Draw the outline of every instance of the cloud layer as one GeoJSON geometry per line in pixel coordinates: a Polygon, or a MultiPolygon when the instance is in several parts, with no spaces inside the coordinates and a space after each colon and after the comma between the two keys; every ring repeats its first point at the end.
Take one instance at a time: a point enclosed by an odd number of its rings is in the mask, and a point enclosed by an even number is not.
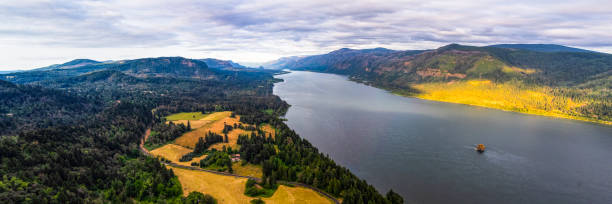
{"type": "Polygon", "coordinates": [[[0,3],[0,47],[3,51],[0,57],[0,69],[32,68],[65,61],[76,58],[88,58],[103,60],[164,56],[182,56],[194,58],[210,57],[250,62],[261,62],[284,56],[322,53],[343,47],[360,48],[383,47],[395,49],[429,49],[451,43],[478,45],[501,43],[555,43],[607,52],[612,52],[612,12],[609,8],[609,1],[590,0],[580,1],[528,1],[520,0],[422,1],[398,0],[376,1],[363,0],[307,1],[275,1],[271,0],[253,1],[212,1],[208,2],[179,0],[170,1],[150,0],[135,1],[113,0],[73,1],[51,0],[30,1],[18,0],[5,0],[0,3]]]}

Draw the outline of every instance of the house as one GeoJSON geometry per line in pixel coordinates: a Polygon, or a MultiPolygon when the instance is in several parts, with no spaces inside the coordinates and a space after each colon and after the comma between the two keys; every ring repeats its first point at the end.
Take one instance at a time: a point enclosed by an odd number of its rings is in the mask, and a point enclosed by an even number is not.
{"type": "Polygon", "coordinates": [[[240,161],[240,154],[234,154],[230,155],[231,157],[231,161],[234,162],[240,161]]]}

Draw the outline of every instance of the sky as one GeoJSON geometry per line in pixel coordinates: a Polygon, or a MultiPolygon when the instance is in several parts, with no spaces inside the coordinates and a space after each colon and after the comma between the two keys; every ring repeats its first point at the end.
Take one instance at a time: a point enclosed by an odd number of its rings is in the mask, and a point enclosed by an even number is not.
{"type": "Polygon", "coordinates": [[[292,1],[254,0],[239,1],[135,0],[85,0],[81,1],[45,0],[1,0],[0,8],[0,70],[29,69],[60,63],[79,58],[87,58],[102,61],[167,56],[181,56],[189,58],[214,58],[244,62],[264,62],[287,56],[321,54],[345,47],[358,49],[381,47],[400,50],[421,49],[432,49],[451,43],[481,46],[502,43],[543,43],[560,44],[603,52],[612,53],[612,8],[609,0],[587,0],[577,1],[553,0],[493,0],[435,1],[387,0],[383,1],[355,0],[340,0],[326,1],[314,0],[292,1]]]}

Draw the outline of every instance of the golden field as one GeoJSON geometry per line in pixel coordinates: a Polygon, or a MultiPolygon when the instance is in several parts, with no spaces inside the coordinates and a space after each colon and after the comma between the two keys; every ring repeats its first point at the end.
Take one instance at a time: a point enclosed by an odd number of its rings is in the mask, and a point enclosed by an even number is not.
{"type": "Polygon", "coordinates": [[[167,116],[165,118],[170,121],[183,120],[198,120],[207,116],[209,114],[203,114],[200,112],[181,112],[183,113],[178,113],[167,116]]]}
{"type": "MultiPolygon", "coordinates": [[[[172,169],[174,173],[178,178],[182,186],[184,195],[188,195],[189,192],[196,191],[211,195],[218,200],[219,203],[236,204],[241,204],[248,203],[255,198],[244,195],[245,187],[247,179],[221,175],[205,172],[185,169],[167,166],[167,167],[172,169]]],[[[315,192],[313,190],[301,187],[290,187],[281,185],[271,198],[261,198],[268,204],[305,203],[325,204],[332,203],[331,201],[315,192]]]]}
{"type": "MultiPolygon", "coordinates": [[[[200,137],[204,137],[205,134],[210,131],[221,135],[225,135],[222,132],[225,124],[230,125],[237,124],[248,125],[243,123],[239,122],[241,116],[237,115],[234,118],[230,117],[231,113],[229,110],[224,112],[220,112],[212,113],[197,121],[208,121],[207,123],[201,126],[196,129],[194,126],[194,121],[190,121],[193,130],[183,135],[175,140],[175,144],[190,148],[194,148],[196,144],[200,137]]],[[[234,129],[228,133],[228,143],[219,143],[212,145],[209,149],[214,148],[218,150],[221,150],[223,146],[230,147],[234,149],[238,149],[239,148],[237,144],[238,136],[244,134],[250,135],[252,131],[246,131],[242,129],[234,129]]],[[[260,127],[262,130],[268,134],[265,135],[271,134],[273,138],[275,135],[275,130],[270,124],[266,124],[260,127]]],[[[186,124],[186,121],[183,123],[186,124]]]]}
{"type": "Polygon", "coordinates": [[[585,101],[576,101],[571,98],[553,95],[553,88],[545,87],[529,87],[524,85],[519,82],[495,83],[487,80],[470,80],[468,81],[457,81],[445,83],[427,83],[417,84],[412,87],[422,92],[415,97],[423,99],[447,102],[465,104],[518,112],[546,116],[572,119],[602,123],[612,125],[611,121],[598,120],[581,116],[575,109],[588,103],[585,101]]]}
{"type": "Polygon", "coordinates": [[[310,189],[305,188],[301,187],[292,187],[280,185],[277,190],[273,196],[269,198],[262,198],[268,204],[300,203],[317,204],[326,204],[333,203],[332,201],[320,195],[316,192],[310,189]]]}
{"type": "MultiPolygon", "coordinates": [[[[211,122],[212,121],[206,120],[201,119],[199,120],[178,120],[172,121],[175,124],[182,124],[186,126],[188,125],[188,121],[192,129],[196,129],[204,126],[211,122]]],[[[170,121],[167,121],[166,123],[167,125],[170,121]]]]}
{"type": "MultiPolygon", "coordinates": [[[[224,123],[229,125],[233,125],[235,123],[240,123],[239,121],[240,117],[236,115],[235,119],[230,117],[231,112],[228,111],[224,112],[219,112],[210,114],[209,116],[202,119],[211,121],[203,126],[196,129],[192,126],[193,130],[183,135],[175,140],[175,144],[191,148],[194,148],[199,138],[204,136],[209,131],[217,133],[223,135],[222,131],[224,127],[224,123]]],[[[228,133],[228,138],[230,135],[228,133]]],[[[237,135],[236,138],[237,141],[237,135]]]]}
{"type": "Polygon", "coordinates": [[[261,165],[247,164],[243,166],[242,166],[240,161],[238,162],[234,162],[232,166],[232,167],[234,171],[233,173],[238,175],[245,176],[249,176],[253,177],[262,178],[263,174],[261,165]]]}
{"type": "Polygon", "coordinates": [[[168,144],[149,152],[156,157],[162,157],[174,163],[176,163],[182,165],[189,166],[193,162],[198,162],[202,159],[206,157],[206,155],[205,155],[198,157],[193,158],[192,161],[184,162],[180,162],[179,159],[184,155],[194,150],[190,149],[178,145],[172,144],[168,144]]]}
{"type": "Polygon", "coordinates": [[[274,138],[275,138],[276,131],[275,128],[268,124],[264,124],[266,125],[261,126],[261,131],[262,129],[265,133],[266,131],[266,135],[269,134],[271,134],[273,139],[274,138]]]}
{"type": "MultiPolygon", "coordinates": [[[[189,120],[193,130],[184,134],[175,140],[173,144],[169,144],[156,149],[150,153],[154,155],[163,157],[175,163],[188,166],[193,162],[198,162],[207,156],[202,156],[194,158],[190,161],[184,162],[179,162],[181,156],[191,152],[200,137],[202,137],[209,131],[222,135],[224,124],[233,125],[234,123],[246,126],[246,124],[239,122],[240,116],[236,115],[234,118],[230,117],[232,112],[228,111],[220,112],[211,113],[197,120],[189,120]],[[205,125],[202,126],[195,129],[193,124],[199,121],[206,121],[205,125]]],[[[237,144],[238,136],[244,134],[250,135],[252,131],[246,131],[242,129],[234,129],[228,133],[228,143],[217,143],[210,146],[209,149],[214,149],[221,150],[223,146],[230,147],[236,150],[240,148],[237,144]]],[[[237,163],[235,171],[240,175],[244,175],[260,177],[262,175],[260,166],[252,165],[241,166],[237,163]]],[[[273,137],[275,136],[275,130],[270,124],[266,124],[259,127],[265,132],[273,137]]],[[[178,120],[175,122],[182,122],[187,123],[187,120],[178,120]]]]}

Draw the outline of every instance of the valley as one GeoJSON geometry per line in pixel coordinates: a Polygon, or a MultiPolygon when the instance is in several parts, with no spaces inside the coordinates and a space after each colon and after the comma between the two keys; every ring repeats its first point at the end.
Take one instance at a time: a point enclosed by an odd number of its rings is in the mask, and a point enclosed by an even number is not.
{"type": "Polygon", "coordinates": [[[514,46],[506,45],[478,47],[451,44],[432,50],[418,50],[398,51],[381,48],[360,50],[342,49],[325,54],[296,58],[283,62],[279,68],[341,74],[349,76],[352,80],[388,90],[401,95],[439,101],[472,105],[524,113],[586,121],[610,125],[612,121],[612,104],[610,100],[612,87],[608,82],[612,72],[612,55],[603,53],[587,52],[560,46],[544,45],[521,45],[514,46]],[[475,82],[484,82],[476,86],[475,82]]]}
{"type": "Polygon", "coordinates": [[[0,204],[380,204],[612,204],[612,16],[606,0],[564,1],[432,1],[418,0],[274,1],[264,0],[242,1],[97,1],[4,0],[0,2],[0,150],[0,204]]]}
{"type": "MultiPolygon", "coordinates": [[[[263,200],[280,203],[293,202],[331,202],[338,197],[342,202],[353,203],[359,200],[385,204],[390,199],[397,201],[402,197],[392,192],[383,195],[372,186],[336,163],[289,128],[281,117],[290,106],[272,93],[272,86],[279,80],[272,77],[280,71],[258,69],[209,67],[203,61],[178,57],[160,57],[106,62],[68,63],[69,68],[51,68],[0,75],[0,146],[2,153],[0,201],[46,203],[136,202],[153,203],[161,202],[188,203],[197,198],[212,202],[229,199],[217,192],[245,192],[253,197],[264,196],[263,200]],[[173,168],[182,168],[224,176],[221,180],[209,174],[201,175],[213,181],[244,182],[233,179],[250,177],[255,180],[248,189],[243,185],[238,189],[203,189],[190,183],[193,173],[175,174],[173,168]]],[[[242,199],[246,194],[232,195],[242,199]]]]}

